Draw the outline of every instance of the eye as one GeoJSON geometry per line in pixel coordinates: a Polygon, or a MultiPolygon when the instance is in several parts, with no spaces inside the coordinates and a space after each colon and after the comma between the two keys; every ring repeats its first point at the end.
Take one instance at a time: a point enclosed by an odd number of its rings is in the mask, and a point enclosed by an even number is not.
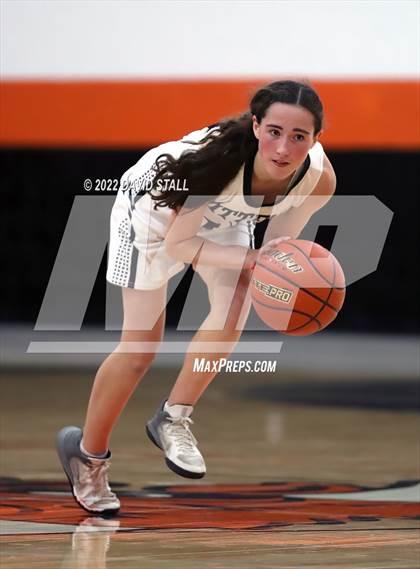
{"type": "Polygon", "coordinates": [[[277,129],[270,129],[269,133],[273,136],[276,137],[280,135],[281,134],[279,130],[277,129]]]}
{"type": "Polygon", "coordinates": [[[305,140],[305,136],[301,134],[296,134],[294,138],[295,138],[295,140],[299,141],[303,141],[305,140]]]}

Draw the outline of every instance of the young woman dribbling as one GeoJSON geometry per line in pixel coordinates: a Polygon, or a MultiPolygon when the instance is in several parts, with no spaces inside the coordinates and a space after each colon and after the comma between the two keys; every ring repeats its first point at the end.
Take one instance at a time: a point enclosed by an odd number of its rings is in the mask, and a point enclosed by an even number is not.
{"type": "Polygon", "coordinates": [[[167,399],[163,401],[146,427],[149,438],[162,450],[168,467],[181,476],[200,479],[206,473],[206,466],[190,428],[193,408],[217,373],[208,371],[193,372],[193,360],[198,357],[209,358],[208,350],[199,351],[200,343],[213,344],[212,361],[229,356],[240,337],[250,309],[248,289],[253,268],[261,251],[253,248],[253,233],[256,223],[270,217],[263,248],[289,237],[297,238],[313,214],[329,200],[335,189],[334,171],[318,140],[323,125],[323,109],[317,93],[309,85],[293,81],[278,81],[261,88],[251,100],[249,113],[188,134],[180,140],[163,144],[149,151],[125,173],[112,211],[107,280],[122,289],[124,317],[120,344],[101,365],[96,375],[90,398],[84,428],[65,427],[57,434],[57,451],[75,498],[80,506],[92,513],[117,512],[121,503],[109,487],[107,472],[110,462],[109,440],[116,422],[139,381],[149,369],[164,332],[168,280],[191,263],[207,286],[211,310],[193,338],[182,368],[167,399]]]}

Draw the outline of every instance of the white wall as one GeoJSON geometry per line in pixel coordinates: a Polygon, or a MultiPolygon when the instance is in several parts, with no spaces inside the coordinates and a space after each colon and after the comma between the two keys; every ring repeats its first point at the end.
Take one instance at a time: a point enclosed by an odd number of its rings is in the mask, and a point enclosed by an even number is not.
{"type": "Polygon", "coordinates": [[[1,73],[4,78],[161,78],[227,78],[292,75],[312,78],[414,78],[419,72],[420,18],[420,3],[416,0],[286,0],[271,1],[213,0],[208,1],[144,0],[1,0],[1,73]]]}

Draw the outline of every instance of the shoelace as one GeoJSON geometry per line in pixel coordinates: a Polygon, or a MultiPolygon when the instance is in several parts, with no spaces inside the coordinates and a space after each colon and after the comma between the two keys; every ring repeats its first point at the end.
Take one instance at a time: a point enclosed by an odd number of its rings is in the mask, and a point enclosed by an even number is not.
{"type": "Polygon", "coordinates": [[[168,417],[168,420],[172,423],[168,427],[168,431],[170,435],[174,436],[175,442],[180,450],[195,451],[195,446],[197,442],[194,436],[190,430],[189,425],[193,423],[192,419],[186,417],[178,418],[168,417]]]}
{"type": "Polygon", "coordinates": [[[114,497],[114,494],[110,490],[107,477],[107,472],[110,465],[109,460],[101,463],[96,464],[92,462],[84,465],[83,473],[80,478],[82,483],[85,484],[91,485],[96,495],[100,495],[104,497],[114,497]]]}

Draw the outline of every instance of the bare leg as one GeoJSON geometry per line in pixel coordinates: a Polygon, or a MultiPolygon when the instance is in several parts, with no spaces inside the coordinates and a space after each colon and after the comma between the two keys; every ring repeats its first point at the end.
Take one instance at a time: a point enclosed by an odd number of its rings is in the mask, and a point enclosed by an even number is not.
{"type": "Polygon", "coordinates": [[[193,371],[194,358],[204,358],[213,362],[229,355],[233,350],[242,333],[243,327],[249,314],[250,304],[250,297],[248,289],[252,271],[242,271],[240,278],[236,286],[235,293],[231,301],[231,291],[237,277],[230,271],[199,271],[208,286],[211,309],[208,316],[193,338],[192,345],[198,342],[205,342],[210,346],[214,345],[217,350],[216,342],[224,342],[223,349],[213,352],[190,352],[186,355],[183,366],[168,399],[170,405],[178,403],[188,405],[194,405],[217,374],[217,372],[199,372],[193,371]]]}
{"type": "Polygon", "coordinates": [[[159,289],[148,291],[142,291],[131,289],[123,289],[124,320],[121,341],[115,351],[107,357],[98,370],[94,382],[89,402],[83,434],[83,445],[85,450],[91,453],[97,454],[105,452],[108,448],[111,433],[122,411],[138,383],[146,373],[154,358],[157,348],[147,352],[135,351],[127,352],[128,345],[123,342],[160,342],[164,331],[166,296],[166,286],[159,289]]]}

